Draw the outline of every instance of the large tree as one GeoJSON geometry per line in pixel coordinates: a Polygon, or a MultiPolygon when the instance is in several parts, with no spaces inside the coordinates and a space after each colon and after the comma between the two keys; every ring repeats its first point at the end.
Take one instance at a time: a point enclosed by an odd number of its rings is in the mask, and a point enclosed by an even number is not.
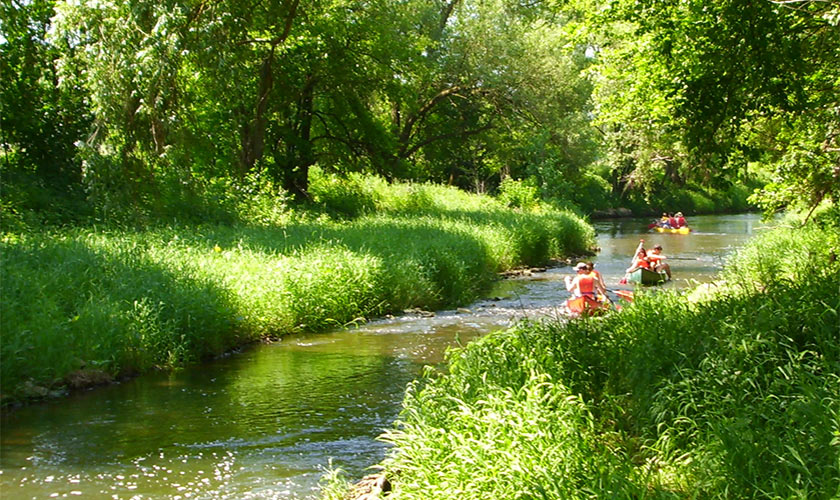
{"type": "Polygon", "coordinates": [[[504,170],[524,172],[530,145],[527,130],[547,128],[549,140],[540,142],[575,168],[586,162],[585,105],[588,88],[580,74],[580,53],[562,33],[565,22],[552,11],[505,0],[376,1],[344,0],[220,2],[127,0],[120,2],[70,2],[62,4],[56,22],[55,39],[71,40],[75,50],[66,54],[65,67],[83,68],[97,126],[85,149],[89,182],[107,197],[122,190],[124,198],[135,200],[155,194],[149,190],[161,176],[232,175],[242,178],[256,172],[266,173],[294,195],[306,196],[308,167],[317,162],[332,169],[369,169],[388,178],[448,179],[480,189],[486,179],[504,170]]]}
{"type": "Polygon", "coordinates": [[[734,0],[710,1],[643,0],[610,2],[609,8],[598,11],[602,46],[600,53],[599,117],[611,148],[613,166],[625,183],[652,184],[690,179],[709,184],[724,183],[738,176],[752,161],[771,166],[777,179],[762,199],[772,209],[800,199],[815,204],[826,196],[838,197],[838,108],[840,104],[840,7],[837,3],[805,0],[755,1],[734,0]]]}

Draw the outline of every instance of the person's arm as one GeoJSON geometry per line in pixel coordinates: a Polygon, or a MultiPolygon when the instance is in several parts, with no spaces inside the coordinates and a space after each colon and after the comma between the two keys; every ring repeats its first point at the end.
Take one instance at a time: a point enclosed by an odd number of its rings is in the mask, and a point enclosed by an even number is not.
{"type": "Polygon", "coordinates": [[[606,296],[607,293],[606,288],[601,278],[594,280],[594,286],[596,293],[601,295],[606,296]]]}
{"type": "Polygon", "coordinates": [[[577,278],[576,276],[573,280],[570,276],[566,276],[565,278],[565,282],[567,290],[571,292],[573,290],[577,283],[577,278]]]}
{"type": "Polygon", "coordinates": [[[600,273],[597,274],[598,280],[596,281],[598,281],[602,288],[606,291],[606,285],[605,281],[600,273]]]}
{"type": "Polygon", "coordinates": [[[641,239],[638,246],[636,248],[631,259],[631,266],[632,268],[635,264],[636,258],[639,253],[643,248],[644,244],[644,240],[642,239],[641,239]]]}

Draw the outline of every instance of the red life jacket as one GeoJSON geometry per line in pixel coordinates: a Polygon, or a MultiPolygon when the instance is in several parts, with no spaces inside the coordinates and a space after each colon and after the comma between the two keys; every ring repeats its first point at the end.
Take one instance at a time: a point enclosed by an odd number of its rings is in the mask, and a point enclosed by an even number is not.
{"type": "Polygon", "coordinates": [[[677,219],[677,228],[683,227],[686,225],[686,221],[684,217],[680,217],[678,218],[677,219]]]}

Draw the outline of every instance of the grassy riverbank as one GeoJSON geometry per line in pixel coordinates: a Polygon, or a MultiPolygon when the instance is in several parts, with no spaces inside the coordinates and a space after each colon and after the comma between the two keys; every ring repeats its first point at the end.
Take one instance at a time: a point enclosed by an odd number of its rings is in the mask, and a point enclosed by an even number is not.
{"type": "Polygon", "coordinates": [[[320,203],[321,216],[304,213],[267,214],[271,223],[224,225],[176,225],[130,230],[89,226],[6,232],[1,241],[3,298],[0,308],[2,395],[4,403],[42,395],[69,385],[85,385],[160,367],[176,366],[219,354],[246,343],[293,332],[322,330],[413,307],[433,309],[470,302],[489,286],[499,271],[522,265],[542,265],[550,258],[587,253],[594,243],[594,231],[581,219],[565,211],[513,212],[491,198],[433,185],[390,185],[377,181],[355,179],[356,185],[325,177],[312,189],[320,203]]]}
{"type": "MultiPolygon", "coordinates": [[[[593,320],[523,324],[505,332],[493,333],[451,353],[447,374],[431,373],[408,389],[399,423],[384,438],[395,446],[384,465],[395,499],[578,498],[837,498],[840,486],[840,264],[836,259],[840,241],[836,214],[804,227],[783,228],[761,235],[729,260],[718,285],[684,293],[643,294],[621,313],[593,320]]],[[[340,479],[333,479],[324,496],[337,499],[342,488],[340,479]]]]}

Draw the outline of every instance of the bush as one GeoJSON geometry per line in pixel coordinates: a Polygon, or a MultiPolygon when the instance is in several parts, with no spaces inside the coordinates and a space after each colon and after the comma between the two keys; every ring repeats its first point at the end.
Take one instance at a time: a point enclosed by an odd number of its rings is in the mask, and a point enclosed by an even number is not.
{"type": "Polygon", "coordinates": [[[328,212],[343,218],[352,218],[373,212],[376,208],[379,198],[375,185],[385,183],[382,179],[374,177],[366,177],[357,173],[351,173],[343,177],[328,174],[318,167],[312,167],[310,171],[309,184],[309,192],[314,202],[324,207],[328,212]]]}
{"type": "Polygon", "coordinates": [[[500,184],[498,198],[501,203],[510,208],[519,208],[525,210],[532,210],[538,207],[539,201],[537,188],[526,181],[512,179],[508,177],[503,180],[500,184]]]}

